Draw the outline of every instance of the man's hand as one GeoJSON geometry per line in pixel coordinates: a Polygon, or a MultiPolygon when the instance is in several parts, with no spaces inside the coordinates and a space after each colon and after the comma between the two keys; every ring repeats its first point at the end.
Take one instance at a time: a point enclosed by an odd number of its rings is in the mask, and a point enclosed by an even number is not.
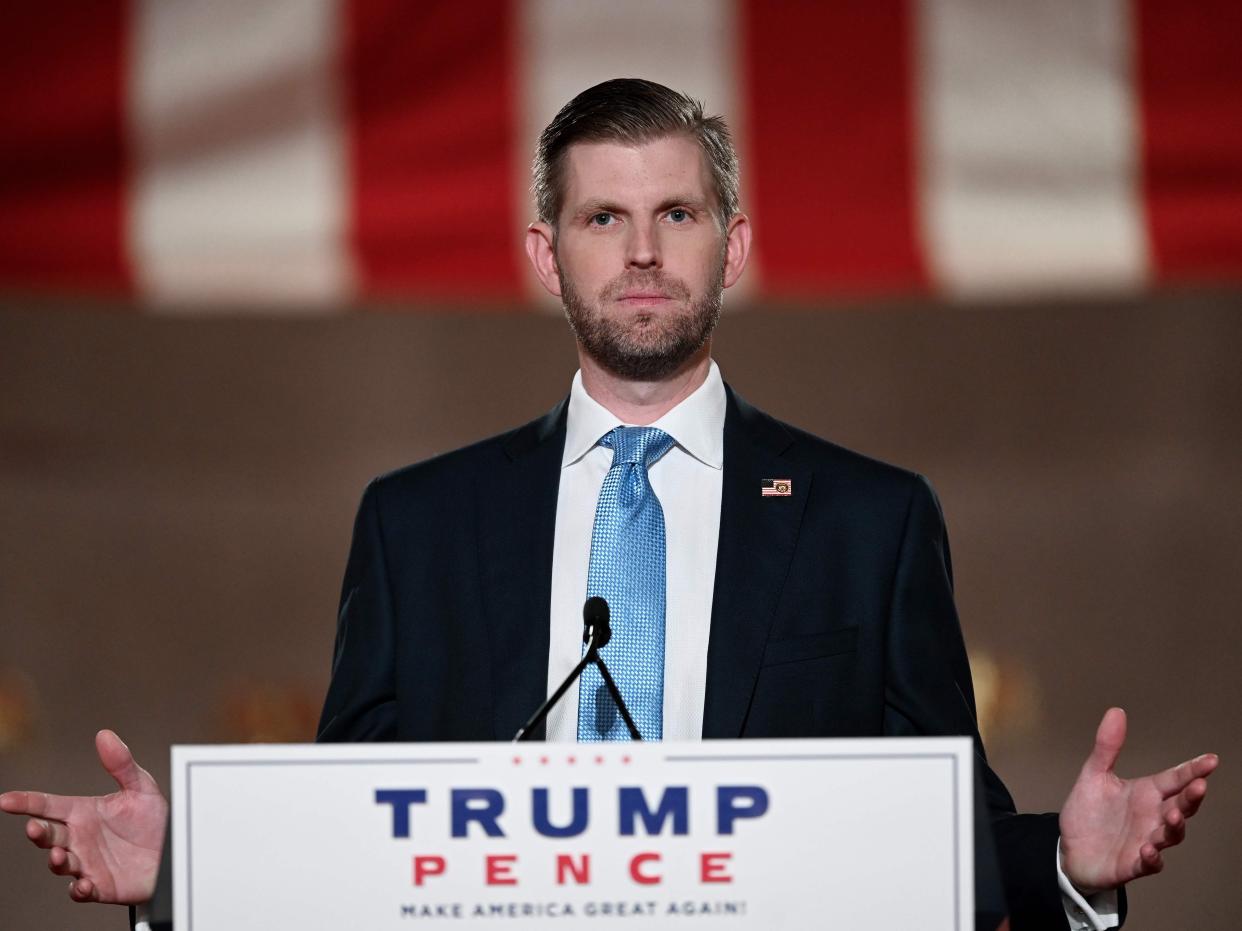
{"type": "Polygon", "coordinates": [[[1206,778],[1220,762],[1215,754],[1205,754],[1153,775],[1128,780],[1118,777],[1113,770],[1125,741],[1127,716],[1120,707],[1107,710],[1098,728],[1094,746],[1060,813],[1062,869],[1074,886],[1087,893],[1120,886],[1130,880],[1162,870],[1162,850],[1180,843],[1185,836],[1186,820],[1196,813],[1207,791],[1206,778]]]}
{"type": "Polygon", "coordinates": [[[103,730],[96,735],[96,747],[101,763],[118,784],[120,790],[108,795],[91,797],[50,795],[40,792],[9,791],[0,796],[0,811],[32,817],[26,824],[26,835],[36,846],[49,850],[48,863],[52,873],[74,877],[69,886],[69,895],[74,901],[137,904],[149,900],[154,890],[168,817],[168,804],[153,778],[135,762],[128,748],[113,731],[103,730]]]}

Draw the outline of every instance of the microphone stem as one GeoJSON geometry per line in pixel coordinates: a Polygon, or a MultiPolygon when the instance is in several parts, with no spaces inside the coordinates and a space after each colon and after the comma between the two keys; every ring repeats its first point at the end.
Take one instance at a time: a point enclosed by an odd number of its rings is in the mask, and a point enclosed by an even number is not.
{"type": "Polygon", "coordinates": [[[533,732],[568,689],[579,677],[587,665],[594,659],[598,659],[594,631],[586,653],[558,688],[536,711],[531,717],[519,730],[513,738],[513,742],[518,742],[530,739],[533,732]]]}
{"type": "Polygon", "coordinates": [[[615,681],[599,653],[596,644],[596,635],[593,631],[585,654],[566,678],[550,697],[544,702],[514,736],[513,742],[519,742],[530,739],[533,732],[568,689],[580,676],[587,665],[592,662],[596,664],[607,688],[627,728],[632,740],[639,741],[643,739],[624,702],[615,681]]]}
{"type": "Polygon", "coordinates": [[[643,739],[632,718],[616,684],[611,675],[606,665],[592,646],[588,651],[588,658],[594,660],[608,689],[610,694],[626,725],[633,741],[642,741],[643,739]]]}

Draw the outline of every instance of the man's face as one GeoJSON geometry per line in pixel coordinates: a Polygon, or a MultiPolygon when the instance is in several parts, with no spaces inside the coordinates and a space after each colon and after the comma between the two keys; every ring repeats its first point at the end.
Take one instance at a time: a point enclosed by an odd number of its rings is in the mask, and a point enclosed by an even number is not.
{"type": "Polygon", "coordinates": [[[671,375],[705,346],[720,314],[722,290],[740,275],[740,263],[730,262],[729,237],[721,230],[709,174],[698,144],[686,136],[670,136],[637,146],[608,143],[575,144],[566,152],[563,205],[558,225],[551,273],[540,269],[540,260],[531,254],[546,286],[562,297],[569,321],[583,349],[604,368],[623,378],[652,381],[671,375]]]}

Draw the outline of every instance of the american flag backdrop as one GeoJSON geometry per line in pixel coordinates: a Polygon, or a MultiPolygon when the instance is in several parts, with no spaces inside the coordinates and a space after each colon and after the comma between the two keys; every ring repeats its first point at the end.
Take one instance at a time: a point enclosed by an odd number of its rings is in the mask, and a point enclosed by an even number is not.
{"type": "Polygon", "coordinates": [[[1242,279],[1242,6],[1231,0],[914,0],[906,2],[766,2],[759,0],[112,0],[44,0],[8,10],[0,50],[0,290],[121,297],[164,312],[245,306],[303,311],[392,299],[527,309],[537,295],[521,251],[521,233],[530,216],[529,165],[536,135],[563,103],[586,86],[614,76],[644,76],[695,95],[731,121],[743,161],[743,204],[756,225],[756,256],[744,285],[749,298],[829,301],[883,293],[979,297],[1131,290],[1171,284],[1242,279]]]}

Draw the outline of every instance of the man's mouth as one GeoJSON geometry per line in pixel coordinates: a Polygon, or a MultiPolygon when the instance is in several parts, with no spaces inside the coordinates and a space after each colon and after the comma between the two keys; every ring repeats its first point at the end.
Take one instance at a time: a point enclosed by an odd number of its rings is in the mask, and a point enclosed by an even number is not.
{"type": "Polygon", "coordinates": [[[672,299],[669,295],[656,291],[643,290],[639,291],[626,292],[619,296],[618,301],[626,306],[652,306],[666,302],[672,299]]]}
{"type": "Polygon", "coordinates": [[[690,297],[689,290],[681,281],[661,273],[627,274],[618,277],[600,292],[600,303],[631,309],[658,308],[675,302],[686,303],[690,297]]]}

